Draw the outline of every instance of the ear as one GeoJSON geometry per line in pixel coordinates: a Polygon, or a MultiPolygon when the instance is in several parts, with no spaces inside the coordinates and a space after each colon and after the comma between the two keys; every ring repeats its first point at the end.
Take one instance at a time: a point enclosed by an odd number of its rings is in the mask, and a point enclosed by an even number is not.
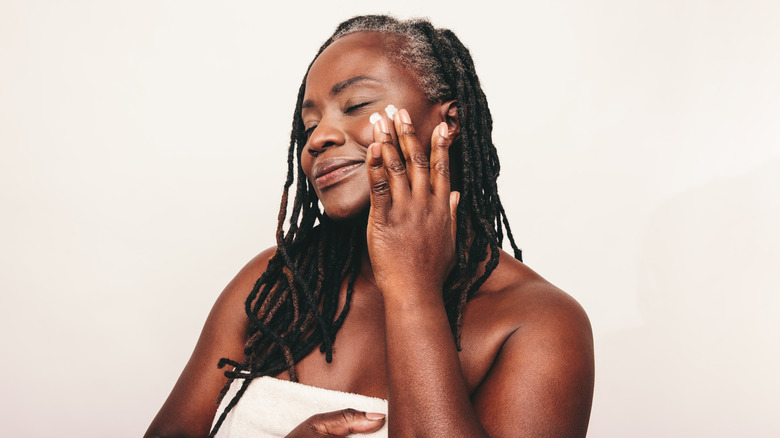
{"type": "Polygon", "coordinates": [[[441,120],[447,123],[449,130],[449,136],[454,140],[458,138],[460,131],[460,124],[458,112],[458,104],[457,100],[453,100],[449,101],[441,102],[440,112],[441,120]]]}

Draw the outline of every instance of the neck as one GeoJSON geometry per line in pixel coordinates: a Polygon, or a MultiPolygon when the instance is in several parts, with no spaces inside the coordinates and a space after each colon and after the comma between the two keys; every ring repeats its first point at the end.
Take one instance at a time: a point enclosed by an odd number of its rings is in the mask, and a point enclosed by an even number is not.
{"type": "Polygon", "coordinates": [[[360,248],[361,260],[360,275],[371,284],[376,286],[372,267],[368,253],[368,248],[366,238],[366,233],[369,209],[367,209],[354,217],[337,221],[327,219],[329,223],[328,226],[338,230],[338,232],[348,234],[357,233],[358,238],[355,244],[360,248]]]}

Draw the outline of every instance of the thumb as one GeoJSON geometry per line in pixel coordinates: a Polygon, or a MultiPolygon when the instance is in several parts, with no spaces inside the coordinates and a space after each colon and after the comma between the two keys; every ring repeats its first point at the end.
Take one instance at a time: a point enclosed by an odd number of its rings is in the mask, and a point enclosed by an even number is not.
{"type": "Polygon", "coordinates": [[[307,421],[313,429],[320,433],[330,436],[343,436],[355,433],[369,433],[377,430],[384,425],[385,415],[378,413],[368,413],[351,409],[345,409],[336,411],[314,415],[307,421]]]}
{"type": "Polygon", "coordinates": [[[449,201],[451,220],[451,233],[453,244],[456,240],[457,228],[457,208],[459,204],[460,197],[460,193],[457,191],[452,191],[450,194],[449,201]]]}

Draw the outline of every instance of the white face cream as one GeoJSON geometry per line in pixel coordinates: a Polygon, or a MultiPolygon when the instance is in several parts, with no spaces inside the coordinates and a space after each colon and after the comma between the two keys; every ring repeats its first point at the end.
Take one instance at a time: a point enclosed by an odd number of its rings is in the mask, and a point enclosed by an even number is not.
{"type": "MultiPolygon", "coordinates": [[[[398,110],[394,105],[390,104],[384,110],[389,119],[392,121],[394,117],[398,110]]],[[[375,112],[370,115],[369,121],[373,125],[382,118],[381,114],[379,112],[375,112]]]]}
{"type": "Polygon", "coordinates": [[[390,104],[385,108],[385,112],[392,121],[394,117],[398,110],[394,105],[390,104]]]}

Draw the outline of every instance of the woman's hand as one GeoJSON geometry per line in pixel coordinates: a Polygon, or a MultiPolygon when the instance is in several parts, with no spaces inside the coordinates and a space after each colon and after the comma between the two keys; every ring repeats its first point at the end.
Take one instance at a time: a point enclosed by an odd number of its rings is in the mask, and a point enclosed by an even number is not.
{"type": "Polygon", "coordinates": [[[370,413],[362,412],[352,409],[344,409],[336,411],[314,415],[302,423],[287,435],[287,438],[326,437],[344,437],[350,434],[361,433],[370,433],[378,430],[385,424],[385,415],[378,413],[370,413]]]}
{"type": "Polygon", "coordinates": [[[455,224],[459,193],[450,191],[448,149],[452,142],[446,123],[441,123],[432,132],[430,159],[416,136],[408,112],[402,109],[394,117],[394,130],[398,139],[396,147],[389,122],[382,118],[374,126],[375,142],[368,147],[367,162],[371,202],[367,231],[368,252],[375,279],[384,299],[387,378],[388,384],[389,434],[395,436],[438,436],[475,438],[487,436],[471,403],[451,329],[442,299],[443,282],[456,263],[455,224]],[[405,166],[400,154],[407,160],[405,166]]]}
{"type": "MultiPolygon", "coordinates": [[[[435,296],[439,299],[445,279],[454,266],[456,259],[455,249],[456,211],[460,194],[450,191],[448,147],[452,144],[446,123],[439,124],[432,132],[430,159],[418,139],[407,111],[402,109],[395,116],[394,125],[398,146],[394,143],[389,121],[380,119],[374,126],[374,142],[369,146],[367,157],[371,203],[367,231],[368,251],[376,282],[384,294],[400,291],[405,294],[436,292],[435,296]],[[406,164],[401,160],[398,145],[403,154],[406,164]]],[[[405,295],[402,299],[412,299],[413,296],[405,295]]]]}

